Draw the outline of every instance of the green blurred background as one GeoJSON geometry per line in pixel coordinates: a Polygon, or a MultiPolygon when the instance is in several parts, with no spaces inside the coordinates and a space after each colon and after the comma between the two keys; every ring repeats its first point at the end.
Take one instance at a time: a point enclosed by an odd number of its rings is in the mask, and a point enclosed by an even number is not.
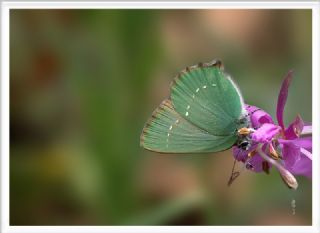
{"type": "Polygon", "coordinates": [[[259,106],[274,116],[277,98],[282,79],[289,69],[294,69],[295,74],[285,111],[285,120],[288,125],[299,113],[305,121],[311,122],[312,110],[311,86],[312,82],[312,10],[23,10],[15,9],[10,11],[10,225],[308,225],[312,224],[312,198],[311,181],[303,177],[298,177],[300,187],[296,191],[290,190],[285,186],[276,170],[272,169],[270,175],[252,173],[245,170],[231,187],[226,187],[234,160],[230,150],[222,153],[199,155],[161,155],[139,148],[139,138],[143,125],[159,103],[169,95],[169,85],[176,73],[186,66],[219,58],[224,62],[226,71],[232,75],[239,86],[247,103],[259,106]],[[294,214],[290,203],[294,200],[296,205],[294,214]]]}

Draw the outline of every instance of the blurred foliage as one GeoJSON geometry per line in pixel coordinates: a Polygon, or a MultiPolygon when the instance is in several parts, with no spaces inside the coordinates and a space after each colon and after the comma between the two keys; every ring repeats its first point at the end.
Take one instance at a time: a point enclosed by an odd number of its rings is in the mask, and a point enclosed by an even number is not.
{"type": "Polygon", "coordinates": [[[231,188],[226,185],[230,174],[233,160],[230,151],[208,155],[171,155],[161,156],[138,147],[141,129],[153,110],[169,93],[169,85],[175,74],[186,66],[219,58],[224,62],[226,71],[232,75],[239,86],[247,103],[259,106],[274,115],[279,88],[283,77],[289,69],[294,69],[295,74],[285,112],[286,123],[291,122],[298,113],[306,121],[311,122],[311,83],[312,79],[311,10],[23,10],[15,9],[10,11],[10,225],[279,225],[310,225],[312,214],[311,181],[302,177],[298,178],[300,186],[297,191],[288,190],[274,168],[269,176],[244,171],[231,188]],[[296,214],[292,215],[291,200],[296,200],[296,214]]]}

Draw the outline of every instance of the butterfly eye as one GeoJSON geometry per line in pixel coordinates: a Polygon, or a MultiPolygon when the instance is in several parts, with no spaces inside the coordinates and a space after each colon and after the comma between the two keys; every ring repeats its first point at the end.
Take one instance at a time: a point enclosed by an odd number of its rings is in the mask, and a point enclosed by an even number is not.
{"type": "Polygon", "coordinates": [[[245,139],[243,140],[238,144],[238,148],[242,149],[243,150],[248,150],[250,148],[251,144],[249,140],[245,139]]]}

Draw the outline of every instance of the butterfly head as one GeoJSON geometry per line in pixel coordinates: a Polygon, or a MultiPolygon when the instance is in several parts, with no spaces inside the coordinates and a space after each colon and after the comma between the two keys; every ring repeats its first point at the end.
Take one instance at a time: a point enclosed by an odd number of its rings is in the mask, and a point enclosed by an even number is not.
{"type": "Polygon", "coordinates": [[[252,140],[247,136],[243,137],[240,137],[237,142],[237,147],[243,150],[247,150],[246,151],[250,149],[248,148],[250,148],[252,144],[252,140]]]}
{"type": "Polygon", "coordinates": [[[237,130],[238,139],[237,143],[237,147],[243,150],[249,150],[252,144],[252,140],[251,139],[250,134],[254,132],[255,130],[251,128],[244,127],[237,130]]]}

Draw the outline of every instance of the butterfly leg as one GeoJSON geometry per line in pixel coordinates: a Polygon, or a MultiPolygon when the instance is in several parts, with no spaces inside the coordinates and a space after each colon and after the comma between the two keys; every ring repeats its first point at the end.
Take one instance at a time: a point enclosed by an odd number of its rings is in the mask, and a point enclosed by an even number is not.
{"type": "Polygon", "coordinates": [[[234,181],[240,174],[240,172],[238,171],[234,171],[235,167],[235,166],[237,159],[238,156],[240,151],[237,153],[235,160],[234,158],[234,161],[232,169],[231,175],[227,184],[230,188],[231,185],[234,181]]]}

